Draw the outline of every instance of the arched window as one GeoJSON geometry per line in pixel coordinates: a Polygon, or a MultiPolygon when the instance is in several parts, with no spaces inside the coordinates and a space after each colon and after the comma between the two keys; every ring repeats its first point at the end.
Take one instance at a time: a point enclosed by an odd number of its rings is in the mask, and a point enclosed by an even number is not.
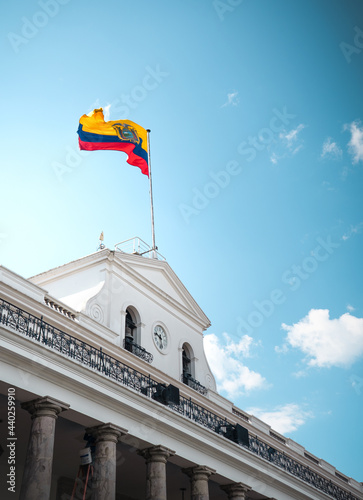
{"type": "Polygon", "coordinates": [[[139,345],[139,340],[138,323],[136,313],[131,307],[126,308],[125,327],[125,336],[124,345],[125,349],[131,352],[135,353],[135,345],[139,345]]]}
{"type": "Polygon", "coordinates": [[[191,349],[188,345],[184,343],[182,347],[182,379],[185,384],[188,384],[188,380],[192,377],[193,373],[192,358],[192,354],[191,349]]]}
{"type": "Polygon", "coordinates": [[[182,382],[200,393],[204,395],[208,393],[208,389],[199,382],[196,378],[196,359],[192,349],[190,345],[186,343],[183,343],[182,348],[182,373],[181,378],[182,382]]]}
{"type": "Polygon", "coordinates": [[[152,362],[153,358],[152,354],[146,351],[146,349],[141,345],[142,339],[142,335],[141,328],[142,326],[140,314],[134,306],[128,306],[125,311],[125,327],[124,348],[128,351],[150,363],[152,362]]]}
{"type": "Polygon", "coordinates": [[[131,337],[135,342],[136,340],[136,324],[132,315],[128,307],[126,311],[126,315],[125,334],[125,338],[127,337],[131,337]]]}

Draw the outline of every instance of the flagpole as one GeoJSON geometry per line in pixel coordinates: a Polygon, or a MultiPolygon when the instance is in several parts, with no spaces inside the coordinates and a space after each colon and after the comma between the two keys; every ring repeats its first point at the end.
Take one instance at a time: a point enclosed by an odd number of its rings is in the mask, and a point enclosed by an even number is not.
{"type": "Polygon", "coordinates": [[[152,185],[152,180],[151,165],[150,144],[150,134],[151,130],[147,128],[147,133],[148,155],[148,164],[149,180],[149,184],[151,212],[151,218],[152,240],[152,255],[155,259],[156,258],[155,251],[157,247],[156,248],[155,241],[155,237],[154,216],[153,198],[152,185]]]}

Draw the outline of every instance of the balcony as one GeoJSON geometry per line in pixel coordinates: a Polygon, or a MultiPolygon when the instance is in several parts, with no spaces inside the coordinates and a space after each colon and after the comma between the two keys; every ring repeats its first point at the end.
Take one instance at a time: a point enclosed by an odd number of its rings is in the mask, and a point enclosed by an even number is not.
{"type": "Polygon", "coordinates": [[[183,373],[183,374],[181,378],[182,382],[198,392],[203,395],[207,395],[208,389],[201,384],[188,373],[183,373]]]}
{"type": "Polygon", "coordinates": [[[137,356],[150,364],[153,360],[153,355],[145,350],[143,347],[134,342],[134,338],[130,336],[126,336],[124,340],[124,346],[125,350],[126,350],[137,356]]]}

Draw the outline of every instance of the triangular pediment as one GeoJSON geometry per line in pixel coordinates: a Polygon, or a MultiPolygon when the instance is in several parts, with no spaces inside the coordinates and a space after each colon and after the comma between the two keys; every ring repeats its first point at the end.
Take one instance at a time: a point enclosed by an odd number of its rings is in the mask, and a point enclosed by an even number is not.
{"type": "Polygon", "coordinates": [[[65,297],[72,301],[71,307],[75,307],[74,300],[66,294],[61,294],[59,288],[64,281],[71,284],[71,288],[73,295],[75,289],[84,295],[84,290],[77,290],[82,287],[81,283],[87,282],[87,287],[92,291],[94,286],[104,282],[106,270],[117,274],[121,280],[126,280],[130,286],[137,288],[150,298],[159,303],[164,302],[167,307],[176,310],[178,314],[192,319],[204,330],[210,326],[210,321],[186,288],[171,268],[167,262],[135,254],[130,254],[119,251],[112,251],[105,249],[77,260],[47,271],[31,278],[29,280],[41,286],[49,287],[54,295],[60,297],[65,301],[65,297]],[[96,268],[103,271],[100,275],[87,271],[96,268]],[[73,276],[73,280],[68,278],[73,276]]]}
{"type": "Polygon", "coordinates": [[[125,254],[121,252],[115,252],[115,261],[120,263],[133,277],[138,279],[140,283],[152,290],[157,295],[164,300],[168,300],[172,303],[187,311],[198,318],[199,322],[203,323],[205,329],[210,325],[210,321],[166,261],[160,261],[155,259],[151,259],[131,254],[125,254]]]}
{"type": "Polygon", "coordinates": [[[156,286],[175,300],[181,303],[186,307],[191,307],[192,305],[190,299],[188,300],[184,293],[183,295],[180,289],[172,278],[169,272],[165,269],[158,268],[146,266],[134,263],[130,265],[133,270],[141,275],[145,278],[150,282],[155,284],[156,286]]]}

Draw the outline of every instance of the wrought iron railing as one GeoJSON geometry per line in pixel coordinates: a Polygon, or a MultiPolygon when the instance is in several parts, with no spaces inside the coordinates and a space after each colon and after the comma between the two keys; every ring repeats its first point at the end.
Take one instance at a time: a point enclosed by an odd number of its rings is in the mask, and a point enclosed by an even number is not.
{"type": "Polygon", "coordinates": [[[181,395],[179,405],[169,405],[173,410],[215,432],[219,432],[220,428],[228,425],[228,421],[226,419],[211,412],[202,406],[194,402],[193,402],[191,398],[187,398],[181,395]]]}
{"type": "Polygon", "coordinates": [[[249,449],[256,454],[304,481],[334,498],[340,500],[358,500],[358,498],[322,476],[309,468],[308,466],[304,465],[289,457],[283,452],[279,451],[262,441],[256,436],[249,436],[249,449]]]}
{"type": "Polygon", "coordinates": [[[203,395],[207,395],[208,389],[195,379],[189,374],[182,374],[181,377],[182,382],[198,392],[203,395]]]}
{"type": "MultiPolygon", "coordinates": [[[[103,352],[101,348],[94,347],[62,331],[43,321],[43,317],[39,318],[11,304],[4,300],[0,299],[0,323],[78,362],[106,376],[151,398],[155,394],[160,383],[148,376],[128,366],[119,360],[103,352]]],[[[249,444],[241,446],[280,468],[338,500],[360,500],[353,495],[319,474],[266,443],[257,437],[249,434],[249,444]]],[[[179,405],[171,404],[170,409],[217,433],[221,433],[221,428],[231,425],[226,419],[211,412],[202,406],[181,395],[179,405]]]]}
{"type": "Polygon", "coordinates": [[[153,361],[153,355],[147,351],[146,350],[146,349],[134,342],[132,338],[128,337],[125,337],[124,342],[124,348],[128,351],[134,354],[144,360],[150,363],[153,361]]]}

